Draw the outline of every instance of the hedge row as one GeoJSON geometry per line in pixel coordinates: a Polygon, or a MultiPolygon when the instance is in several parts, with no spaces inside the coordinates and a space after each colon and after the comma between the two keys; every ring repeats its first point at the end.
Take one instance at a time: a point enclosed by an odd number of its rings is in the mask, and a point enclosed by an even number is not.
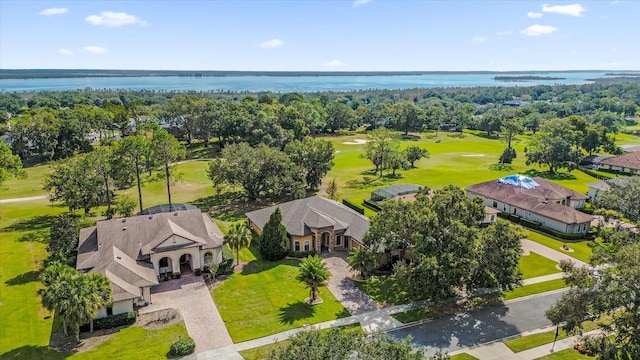
{"type": "Polygon", "coordinates": [[[303,251],[294,251],[290,250],[289,252],[288,250],[288,256],[298,258],[305,258],[309,256],[312,256],[316,255],[316,251],[315,250],[303,251]]]}
{"type": "Polygon", "coordinates": [[[585,173],[593,177],[603,181],[611,179],[615,177],[614,175],[608,176],[610,175],[605,175],[600,173],[596,173],[596,172],[588,168],[584,167],[579,167],[580,170],[585,173]]]}
{"type": "MultiPolygon", "coordinates": [[[[130,325],[136,322],[137,316],[137,312],[128,312],[120,314],[109,316],[102,318],[94,320],[94,330],[104,329],[108,329],[121,326],[130,325]]],[[[81,327],[81,331],[90,331],[90,324],[86,324],[81,327]]]]}
{"type": "Polygon", "coordinates": [[[216,277],[224,275],[229,275],[233,274],[234,268],[234,257],[229,257],[231,258],[227,258],[220,263],[218,268],[216,272],[216,277]]]}
{"type": "Polygon", "coordinates": [[[515,223],[520,224],[530,229],[545,233],[564,240],[580,240],[589,237],[589,235],[585,236],[583,233],[577,234],[569,234],[558,231],[542,225],[538,222],[531,221],[518,216],[507,213],[502,212],[497,215],[502,218],[507,219],[515,223]]]}
{"type": "Polygon", "coordinates": [[[346,199],[344,199],[342,200],[343,204],[361,214],[364,215],[364,208],[361,207],[353,203],[346,199]]]}
{"type": "Polygon", "coordinates": [[[382,208],[375,202],[369,199],[367,199],[363,201],[363,205],[377,212],[382,210],[382,208]]]}

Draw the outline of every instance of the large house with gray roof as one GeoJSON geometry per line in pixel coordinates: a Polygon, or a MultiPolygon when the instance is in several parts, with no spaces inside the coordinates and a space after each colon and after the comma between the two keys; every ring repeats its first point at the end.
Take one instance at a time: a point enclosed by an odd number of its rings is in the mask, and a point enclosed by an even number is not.
{"type": "Polygon", "coordinates": [[[640,175],[640,150],[638,151],[630,151],[618,156],[608,158],[600,161],[599,168],[606,170],[623,174],[634,175],[640,175]]]}
{"type": "Polygon", "coordinates": [[[113,294],[113,304],[105,309],[101,309],[96,318],[132,311],[136,307],[151,303],[151,288],[159,283],[161,277],[202,269],[209,263],[213,261],[220,263],[222,259],[223,234],[209,216],[198,209],[160,213],[100,221],[95,226],[81,229],[76,267],[79,271],[89,273],[100,273],[106,276],[111,283],[113,294]]]}
{"type": "Polygon", "coordinates": [[[581,212],[575,209],[584,207],[587,196],[566,188],[540,177],[528,177],[520,175],[512,175],[495,180],[472,185],[466,188],[468,197],[472,198],[478,196],[482,197],[486,206],[538,223],[546,227],[564,233],[571,234],[588,233],[593,216],[581,212]]]}
{"type": "Polygon", "coordinates": [[[249,225],[257,234],[261,234],[272,213],[279,207],[282,214],[282,223],[286,228],[289,239],[289,250],[294,251],[315,251],[319,253],[325,251],[331,252],[339,250],[349,250],[362,246],[364,236],[369,227],[369,220],[364,216],[344,205],[333,200],[317,196],[295,200],[266,208],[246,213],[249,225]]]}

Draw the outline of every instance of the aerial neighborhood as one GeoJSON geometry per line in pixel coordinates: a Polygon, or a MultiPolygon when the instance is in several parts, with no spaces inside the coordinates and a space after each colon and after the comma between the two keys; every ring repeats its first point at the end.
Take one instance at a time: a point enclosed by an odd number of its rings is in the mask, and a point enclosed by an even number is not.
{"type": "Polygon", "coordinates": [[[585,3],[386,1],[367,0],[282,2],[186,1],[93,2],[2,1],[0,16],[0,359],[392,360],[640,360],[640,66],[635,27],[640,1],[597,1],[585,3]]]}

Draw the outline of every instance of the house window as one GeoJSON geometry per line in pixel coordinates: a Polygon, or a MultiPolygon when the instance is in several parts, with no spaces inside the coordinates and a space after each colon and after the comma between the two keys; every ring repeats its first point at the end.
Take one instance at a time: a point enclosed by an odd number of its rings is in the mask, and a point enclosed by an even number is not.
{"type": "Polygon", "coordinates": [[[310,249],[310,245],[309,241],[305,241],[304,244],[304,251],[309,251],[310,249]]]}
{"type": "Polygon", "coordinates": [[[213,257],[211,253],[207,252],[206,254],[205,252],[204,259],[204,263],[207,264],[211,263],[213,257]]]}
{"type": "Polygon", "coordinates": [[[112,306],[108,306],[106,310],[107,314],[107,316],[109,316],[113,315],[113,310],[112,306]]]}
{"type": "Polygon", "coordinates": [[[294,250],[296,251],[300,251],[300,243],[299,241],[295,241],[294,246],[294,250]]]}
{"type": "Polygon", "coordinates": [[[514,208],[513,211],[514,216],[517,212],[517,208],[514,208]]]}
{"type": "Polygon", "coordinates": [[[495,201],[493,201],[492,206],[493,208],[497,208],[497,202],[495,201]]]}
{"type": "Polygon", "coordinates": [[[342,237],[339,235],[337,235],[336,238],[336,246],[341,246],[342,244],[342,237]]]}
{"type": "Polygon", "coordinates": [[[168,267],[168,259],[169,258],[165,257],[161,259],[160,259],[159,263],[159,267],[163,268],[164,267],[168,267]]]}
{"type": "Polygon", "coordinates": [[[503,211],[506,211],[506,205],[503,205],[503,211]]]}
{"type": "Polygon", "coordinates": [[[562,200],[562,205],[565,205],[566,204],[565,200],[562,200]]]}
{"type": "Polygon", "coordinates": [[[495,221],[495,215],[491,215],[490,221],[493,222],[495,221]]]}

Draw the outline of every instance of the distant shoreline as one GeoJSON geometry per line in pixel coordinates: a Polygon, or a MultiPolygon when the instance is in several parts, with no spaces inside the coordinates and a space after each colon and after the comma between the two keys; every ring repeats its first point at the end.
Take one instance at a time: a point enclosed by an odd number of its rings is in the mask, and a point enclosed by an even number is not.
{"type": "Polygon", "coordinates": [[[497,76],[493,78],[493,80],[498,81],[521,81],[542,80],[564,80],[567,78],[563,77],[562,77],[540,76],[497,76]]]}
{"type": "MultiPolygon", "coordinates": [[[[473,74],[528,74],[537,73],[544,74],[557,72],[568,73],[593,72],[601,70],[533,71],[507,71],[503,72],[495,71],[232,71],[221,71],[209,70],[205,71],[187,70],[124,70],[76,69],[8,69],[4,70],[0,69],[0,79],[31,79],[64,78],[113,77],[229,77],[248,76],[299,77],[308,76],[313,77],[336,76],[395,76],[440,75],[473,74]]],[[[528,75],[524,76],[498,76],[493,79],[500,81],[545,80],[560,80],[565,78],[560,78],[528,75]]]]}

